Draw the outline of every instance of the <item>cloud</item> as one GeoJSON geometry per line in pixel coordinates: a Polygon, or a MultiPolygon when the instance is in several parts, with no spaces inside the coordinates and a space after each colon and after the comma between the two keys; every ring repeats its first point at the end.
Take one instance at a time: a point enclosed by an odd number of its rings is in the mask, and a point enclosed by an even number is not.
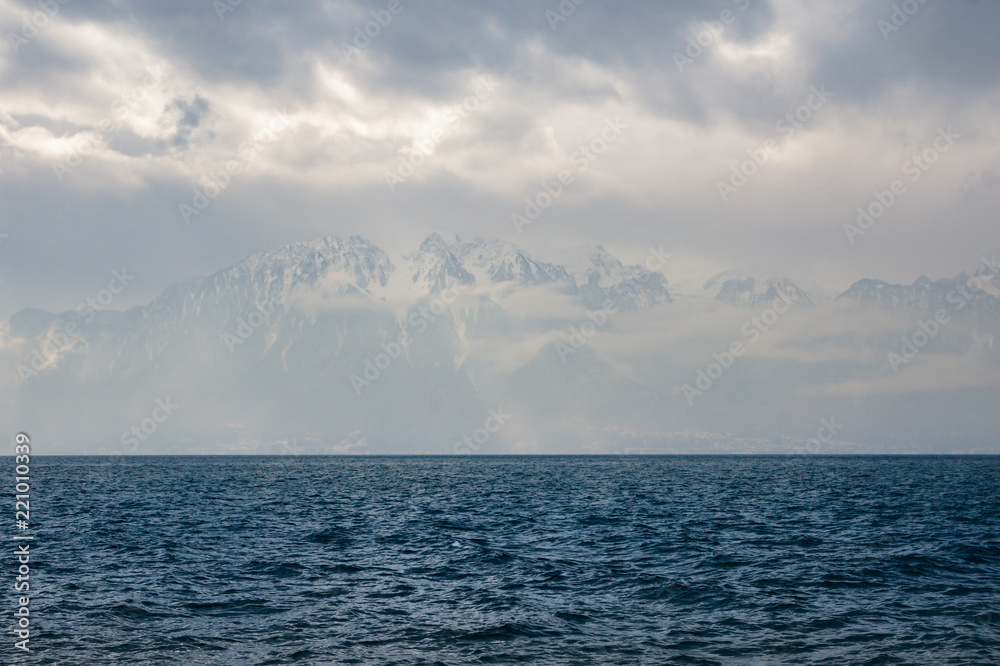
{"type": "MultiPolygon", "coordinates": [[[[229,265],[256,251],[327,234],[363,234],[391,252],[412,246],[432,230],[514,240],[539,255],[582,239],[638,253],[653,243],[713,266],[754,267],[815,278],[835,293],[863,276],[906,282],[921,274],[950,275],[967,265],[979,247],[1000,247],[1000,230],[991,222],[1000,192],[994,185],[1000,136],[994,111],[998,102],[995,35],[1000,9],[993,3],[926,3],[885,39],[878,22],[892,18],[890,0],[829,3],[799,0],[617,3],[589,0],[553,26],[545,11],[558,11],[558,2],[406,3],[349,61],[344,52],[384,4],[330,0],[320,3],[244,2],[220,18],[210,3],[166,7],[159,3],[68,3],[27,43],[0,53],[0,83],[5,89],[0,126],[0,231],[10,236],[0,248],[0,317],[29,305],[65,310],[112,266],[128,260],[143,270],[126,306],[144,303],[170,284],[229,265]],[[899,174],[904,163],[949,125],[963,138],[855,248],[846,242],[841,226],[899,174]],[[621,140],[597,157],[535,225],[519,236],[509,219],[584,147],[611,117],[629,125],[621,140]],[[177,210],[279,112],[291,126],[264,148],[194,222],[186,225],[177,210]],[[474,91],[479,77],[492,77],[502,85],[441,142],[407,181],[391,192],[385,176],[474,91]],[[771,138],[782,147],[728,202],[720,201],[717,183],[771,138]],[[777,123],[807,102],[812,86],[825,86],[834,97],[790,136],[780,134],[777,123]],[[133,105],[112,132],[101,133],[100,124],[157,67],[164,72],[161,82],[133,105]],[[734,17],[681,72],[674,60],[728,11],[734,17]],[[93,153],[61,181],[52,169],[88,136],[96,137],[93,153]]],[[[17,30],[33,4],[3,0],[0,17],[4,30],[17,30]]]]}

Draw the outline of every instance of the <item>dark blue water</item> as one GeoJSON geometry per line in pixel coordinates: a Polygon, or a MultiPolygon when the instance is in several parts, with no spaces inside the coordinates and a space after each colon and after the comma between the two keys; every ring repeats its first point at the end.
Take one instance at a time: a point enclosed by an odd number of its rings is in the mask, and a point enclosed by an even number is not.
{"type": "Polygon", "coordinates": [[[900,664],[1000,664],[1000,459],[989,458],[652,457],[458,458],[125,458],[33,459],[32,521],[38,527],[32,589],[33,653],[28,664],[900,664]]]}

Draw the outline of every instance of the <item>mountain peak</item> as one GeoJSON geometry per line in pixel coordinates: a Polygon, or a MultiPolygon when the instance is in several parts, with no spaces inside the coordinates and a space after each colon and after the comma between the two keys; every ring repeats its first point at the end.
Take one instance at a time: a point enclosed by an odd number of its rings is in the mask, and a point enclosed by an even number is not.
{"type": "Polygon", "coordinates": [[[580,273],[574,275],[582,300],[591,307],[600,307],[608,300],[613,300],[622,310],[641,310],[672,302],[672,298],[666,288],[666,280],[661,274],[649,271],[641,265],[628,266],[601,246],[588,249],[586,256],[587,263],[580,273]]]}
{"type": "Polygon", "coordinates": [[[535,260],[525,251],[508,242],[499,240],[484,241],[480,239],[459,244],[457,251],[460,258],[484,281],[490,283],[513,282],[522,285],[537,285],[568,279],[569,275],[563,267],[535,260]]]}
{"type": "MultiPolygon", "coordinates": [[[[967,272],[961,272],[955,277],[932,280],[925,276],[921,276],[910,285],[890,284],[879,280],[865,279],[856,282],[837,299],[848,299],[872,303],[891,310],[918,313],[926,312],[938,308],[953,309],[955,305],[954,297],[961,294],[961,290],[970,283],[971,278],[967,272]]],[[[984,291],[981,296],[970,300],[975,308],[990,311],[1000,311],[1000,301],[988,291],[984,291]]],[[[965,302],[966,296],[959,296],[965,302]]]]}
{"type": "Polygon", "coordinates": [[[703,287],[714,301],[721,302],[740,307],[759,307],[770,304],[777,298],[782,296],[798,305],[809,306],[815,305],[813,298],[788,278],[781,276],[774,276],[758,279],[736,271],[726,271],[710,278],[703,287]]]}
{"type": "Polygon", "coordinates": [[[457,256],[439,233],[433,232],[424,240],[410,261],[408,272],[411,282],[416,285],[425,293],[435,293],[447,288],[463,285],[467,286],[475,284],[475,277],[467,271],[457,256]]]}
{"type": "Polygon", "coordinates": [[[441,235],[437,232],[433,232],[426,237],[419,247],[418,252],[446,251],[450,251],[447,243],[441,235]]]}
{"type": "Polygon", "coordinates": [[[251,272],[264,278],[279,279],[289,288],[301,283],[314,285],[321,279],[333,277],[342,283],[339,291],[343,293],[356,292],[367,292],[375,285],[385,285],[394,268],[387,254],[368,240],[358,235],[353,235],[345,240],[335,236],[325,236],[309,241],[297,242],[253,255],[231,268],[221,272],[234,271],[238,273],[251,272]]]}

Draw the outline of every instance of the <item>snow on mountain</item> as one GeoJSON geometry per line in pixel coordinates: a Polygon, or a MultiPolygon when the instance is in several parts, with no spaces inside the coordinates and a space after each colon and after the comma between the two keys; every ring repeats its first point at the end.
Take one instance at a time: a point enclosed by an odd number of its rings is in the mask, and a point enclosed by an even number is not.
{"type": "Polygon", "coordinates": [[[573,290],[588,308],[602,308],[609,300],[615,303],[617,308],[625,311],[644,310],[671,303],[673,299],[667,287],[667,282],[661,273],[648,271],[642,265],[627,265],[600,246],[562,250],[562,256],[567,263],[566,271],[569,275],[573,290]]]}
{"type": "Polygon", "coordinates": [[[167,289],[147,306],[135,309],[141,320],[124,346],[123,357],[133,359],[152,358],[176,339],[197,331],[206,344],[216,337],[235,330],[239,322],[256,312],[265,314],[270,325],[282,319],[289,304],[290,293],[312,292],[326,298],[355,296],[366,297],[375,289],[385,286],[394,268],[387,254],[360,235],[344,239],[326,237],[307,242],[299,242],[253,255],[206,278],[197,278],[167,289]]]}
{"type": "Polygon", "coordinates": [[[876,305],[885,310],[918,314],[941,309],[948,311],[968,310],[990,316],[1000,316],[1000,291],[996,276],[982,279],[974,278],[963,272],[954,278],[946,278],[933,281],[925,276],[919,278],[910,285],[899,285],[871,279],[860,280],[839,296],[837,300],[851,300],[876,305]]]}
{"type": "MultiPolygon", "coordinates": [[[[234,267],[215,275],[230,277],[237,282],[241,280],[264,284],[280,279],[286,287],[293,288],[300,284],[316,285],[319,278],[337,276],[341,285],[338,294],[354,294],[367,293],[375,285],[384,286],[394,268],[387,254],[369,241],[359,236],[353,236],[345,240],[332,237],[324,237],[314,241],[297,243],[251,256],[234,267]]],[[[269,295],[274,290],[268,289],[264,291],[269,295]]]]}
{"type": "Polygon", "coordinates": [[[466,268],[476,274],[477,280],[492,283],[512,282],[522,286],[536,286],[570,279],[569,275],[564,267],[535,260],[524,251],[508,242],[497,240],[484,241],[478,240],[459,243],[456,249],[457,256],[461,258],[466,268]]]}
{"type": "Polygon", "coordinates": [[[425,294],[433,294],[450,287],[473,286],[476,281],[475,277],[463,266],[462,262],[455,254],[453,250],[438,233],[432,233],[422,243],[415,253],[405,257],[409,262],[406,267],[406,277],[416,288],[416,293],[425,294]]]}
{"type": "Polygon", "coordinates": [[[714,276],[702,286],[710,300],[738,307],[747,307],[758,308],[770,305],[781,295],[795,304],[801,306],[814,306],[815,302],[810,294],[801,289],[788,278],[778,276],[759,279],[734,271],[727,271],[714,276]]]}
{"type": "Polygon", "coordinates": [[[357,235],[346,240],[330,237],[290,245],[253,255],[235,265],[205,278],[197,278],[167,289],[149,305],[141,309],[144,319],[148,321],[165,318],[177,320],[198,318],[203,314],[219,319],[241,315],[263,304],[274,303],[280,307],[293,289],[320,289],[338,296],[356,295],[361,296],[369,295],[373,288],[384,287],[394,267],[386,254],[370,242],[357,235]]]}
{"type": "Polygon", "coordinates": [[[621,261],[606,251],[601,246],[597,246],[589,255],[588,259],[589,263],[584,269],[582,273],[584,279],[583,283],[606,289],[622,282],[629,272],[621,261]]]}
{"type": "MultiPolygon", "coordinates": [[[[157,399],[169,398],[182,405],[164,428],[159,450],[273,452],[290,441],[316,441],[315,451],[450,450],[450,443],[481,426],[486,411],[500,406],[517,415],[517,423],[489,442],[499,452],[505,436],[514,442],[562,441],[566,451],[618,446],[615,433],[640,433],[653,449],[669,445],[671,431],[771,422],[779,416],[765,411],[786,401],[753,402],[768,391],[746,391],[742,381],[803,397],[797,382],[816,381],[814,367],[777,375],[764,357],[748,357],[701,403],[702,415],[684,413],[670,397],[713,357],[698,352],[679,362],[686,352],[658,355],[659,335],[670,345],[664,322],[698,325],[684,319],[689,308],[677,308],[663,276],[625,263],[602,248],[588,248],[573,265],[540,261],[510,243],[495,240],[447,241],[433,233],[412,253],[396,261],[363,237],[326,237],[258,253],[214,274],[169,287],[148,305],[123,312],[63,313],[23,310],[0,327],[0,405],[0,427],[30,429],[37,438],[103,452],[134,424],[146,419],[157,399]],[[596,318],[591,333],[582,333],[580,306],[597,311],[610,299],[623,311],[659,310],[648,318],[636,315],[621,327],[596,318]],[[437,298],[449,286],[466,287],[454,301],[437,298]],[[568,341],[575,349],[569,357],[555,352],[556,341],[568,341]],[[527,302],[540,314],[525,316],[517,309],[527,302]],[[51,419],[52,404],[59,405],[60,419],[51,419]],[[631,350],[632,342],[646,340],[646,348],[631,350]]],[[[780,293],[807,307],[816,299],[786,278],[723,273],[704,283],[695,302],[710,309],[769,306],[780,293]]],[[[863,279],[841,296],[888,310],[932,308],[970,280],[964,275],[951,280],[919,280],[908,287],[863,279]]],[[[1000,316],[996,297],[986,292],[977,298],[971,332],[952,324],[925,358],[945,353],[991,354],[1000,316]]],[[[876,360],[900,341],[895,332],[869,345],[876,360]]],[[[843,341],[848,359],[859,339],[843,341]]]]}

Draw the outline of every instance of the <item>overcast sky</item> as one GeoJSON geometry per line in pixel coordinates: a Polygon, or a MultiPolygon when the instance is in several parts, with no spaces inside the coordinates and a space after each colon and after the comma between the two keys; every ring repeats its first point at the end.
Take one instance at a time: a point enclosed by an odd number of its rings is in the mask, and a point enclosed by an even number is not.
{"type": "Polygon", "coordinates": [[[707,274],[731,268],[814,280],[835,292],[866,276],[899,282],[954,275],[1000,249],[1000,137],[997,41],[1000,3],[986,1],[920,2],[790,0],[581,2],[437,2],[432,0],[295,2],[203,0],[188,2],[54,0],[52,5],[0,0],[0,203],[0,312],[3,318],[28,305],[65,311],[107,284],[113,270],[125,267],[137,278],[115,307],[143,304],[172,283],[219,270],[254,252],[323,235],[363,235],[391,253],[411,250],[430,232],[509,239],[544,259],[560,248],[599,243],[626,259],[639,260],[648,246],[663,246],[677,262],[664,272],[707,274]],[[532,224],[517,229],[511,219],[565,170],[573,180],[532,224]],[[850,242],[844,228],[878,200],[895,199],[883,216],[850,242]],[[202,201],[207,177],[232,167],[219,195],[202,201]],[[389,179],[407,157],[420,166],[389,179]],[[750,177],[730,179],[741,164],[750,177]],[[744,162],[767,155],[761,166],[744,162]]]}

